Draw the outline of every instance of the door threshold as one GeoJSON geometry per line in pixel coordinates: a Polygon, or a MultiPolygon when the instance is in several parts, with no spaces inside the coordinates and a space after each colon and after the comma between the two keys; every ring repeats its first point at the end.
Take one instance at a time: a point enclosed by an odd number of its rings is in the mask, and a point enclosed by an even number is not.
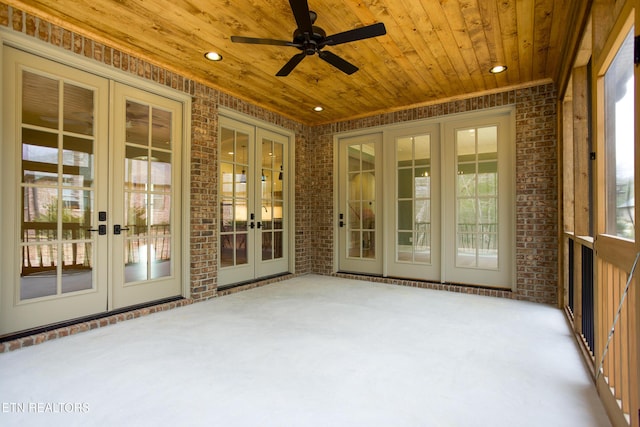
{"type": "MultiPolygon", "coordinates": [[[[39,335],[47,336],[57,330],[63,330],[83,324],[89,324],[87,330],[92,329],[109,324],[116,323],[121,320],[128,320],[129,316],[133,318],[143,315],[140,311],[153,307],[166,305],[181,302],[175,306],[187,305],[188,300],[181,296],[175,296],[127,307],[95,314],[60,322],[54,323],[40,327],[21,331],[0,336],[0,344],[12,341],[18,341],[39,335]],[[124,315],[124,319],[117,318],[124,315]],[[105,325],[101,324],[108,320],[105,325]],[[111,317],[115,318],[112,322],[111,317]]],[[[148,313],[165,310],[164,309],[150,311],[148,313]]],[[[62,335],[69,335],[72,333],[62,335]]]]}
{"type": "Polygon", "coordinates": [[[246,290],[265,285],[281,281],[290,278],[294,277],[294,273],[287,272],[273,275],[236,283],[231,284],[218,287],[218,296],[222,296],[238,291],[246,290]]]}
{"type": "Polygon", "coordinates": [[[515,299],[516,295],[511,288],[505,288],[471,284],[433,281],[422,279],[404,278],[392,276],[386,276],[361,273],[356,273],[339,271],[332,274],[332,276],[350,279],[366,281],[419,288],[453,292],[510,299],[515,299]]]}

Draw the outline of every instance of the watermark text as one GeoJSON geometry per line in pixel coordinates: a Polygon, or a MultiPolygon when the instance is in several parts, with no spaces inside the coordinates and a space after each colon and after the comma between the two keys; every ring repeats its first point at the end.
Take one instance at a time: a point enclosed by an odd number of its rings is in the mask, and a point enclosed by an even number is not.
{"type": "Polygon", "coordinates": [[[26,413],[49,413],[72,414],[82,414],[90,412],[90,405],[85,402],[2,402],[0,405],[0,413],[15,413],[19,414],[26,413]]]}

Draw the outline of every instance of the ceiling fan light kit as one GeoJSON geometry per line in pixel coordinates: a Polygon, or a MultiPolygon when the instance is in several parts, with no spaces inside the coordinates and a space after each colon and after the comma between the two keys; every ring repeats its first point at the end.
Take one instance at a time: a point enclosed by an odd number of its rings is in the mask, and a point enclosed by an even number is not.
{"type": "Polygon", "coordinates": [[[289,0],[290,5],[298,28],[293,33],[293,38],[291,42],[282,40],[236,36],[231,36],[231,41],[237,43],[259,44],[294,47],[302,51],[295,55],[277,72],[276,76],[284,77],[290,74],[293,70],[305,57],[317,54],[321,59],[345,73],[351,75],[359,68],[330,51],[321,50],[326,47],[379,36],[386,34],[386,29],[383,23],[377,23],[328,36],[322,28],[313,25],[318,15],[309,9],[307,0],[289,0]]]}

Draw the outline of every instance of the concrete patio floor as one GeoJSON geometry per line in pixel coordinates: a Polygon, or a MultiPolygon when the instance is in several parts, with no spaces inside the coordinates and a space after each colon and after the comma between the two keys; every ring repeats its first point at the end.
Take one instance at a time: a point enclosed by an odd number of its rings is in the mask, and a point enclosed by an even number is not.
{"type": "Polygon", "coordinates": [[[313,275],[308,275],[200,303],[162,312],[0,355],[0,425],[156,426],[169,425],[196,426],[494,426],[571,427],[606,426],[610,425],[562,312],[554,307],[524,302],[313,275]]]}

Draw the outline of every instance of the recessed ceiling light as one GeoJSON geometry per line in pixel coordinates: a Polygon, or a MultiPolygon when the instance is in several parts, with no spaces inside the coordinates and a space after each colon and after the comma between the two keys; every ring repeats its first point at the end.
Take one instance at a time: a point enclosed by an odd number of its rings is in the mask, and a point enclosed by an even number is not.
{"type": "Polygon", "coordinates": [[[496,74],[501,73],[507,70],[507,66],[503,65],[497,65],[493,67],[492,67],[490,71],[491,73],[496,74]]]}
{"type": "Polygon", "coordinates": [[[321,106],[315,106],[313,109],[314,111],[319,112],[323,111],[325,109],[321,106]]]}
{"type": "Polygon", "coordinates": [[[211,51],[204,54],[205,58],[212,61],[220,61],[222,60],[222,56],[219,53],[211,51]]]}

